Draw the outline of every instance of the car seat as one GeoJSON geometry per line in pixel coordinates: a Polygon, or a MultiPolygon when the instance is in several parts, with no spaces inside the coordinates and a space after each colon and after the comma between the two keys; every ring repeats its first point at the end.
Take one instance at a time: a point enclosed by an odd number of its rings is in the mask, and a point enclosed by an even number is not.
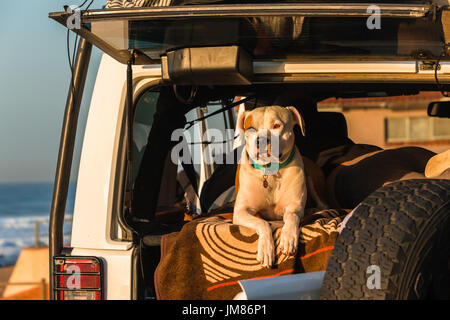
{"type": "MultiPolygon", "coordinates": [[[[315,161],[317,158],[318,153],[326,149],[335,147],[344,144],[354,144],[348,137],[347,123],[343,114],[336,112],[317,112],[314,118],[315,124],[306,125],[308,134],[303,138],[298,127],[295,131],[296,139],[296,144],[299,149],[301,154],[315,161]]],[[[209,212],[216,201],[226,193],[234,192],[235,181],[237,168],[237,160],[232,164],[225,164],[217,165],[212,175],[203,185],[200,195],[200,200],[202,212],[209,212]]],[[[229,210],[233,210],[232,201],[224,206],[229,210]]],[[[237,151],[234,150],[234,159],[238,159],[237,151]]],[[[227,199],[233,200],[236,198],[227,195],[227,199]]]]}

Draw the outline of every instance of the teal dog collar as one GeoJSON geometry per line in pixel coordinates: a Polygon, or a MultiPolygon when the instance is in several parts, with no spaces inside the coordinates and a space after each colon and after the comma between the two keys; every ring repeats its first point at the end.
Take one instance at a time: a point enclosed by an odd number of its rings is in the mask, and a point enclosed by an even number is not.
{"type": "Polygon", "coordinates": [[[293,159],[294,158],[296,149],[294,144],[289,156],[286,160],[281,163],[275,162],[270,163],[266,165],[260,165],[254,162],[250,157],[253,168],[262,171],[264,175],[271,175],[275,174],[278,170],[283,168],[289,164],[293,159]]]}

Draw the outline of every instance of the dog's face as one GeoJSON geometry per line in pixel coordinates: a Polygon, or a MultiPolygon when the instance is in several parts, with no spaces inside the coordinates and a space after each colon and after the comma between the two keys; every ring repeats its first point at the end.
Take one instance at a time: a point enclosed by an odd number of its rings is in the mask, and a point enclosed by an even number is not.
{"type": "Polygon", "coordinates": [[[237,130],[243,130],[245,134],[246,148],[250,158],[256,163],[260,165],[266,165],[272,162],[281,162],[287,159],[294,145],[295,139],[293,128],[298,123],[304,136],[304,125],[303,120],[298,111],[293,107],[267,106],[257,108],[251,111],[247,111],[240,115],[237,121],[237,130]]]}

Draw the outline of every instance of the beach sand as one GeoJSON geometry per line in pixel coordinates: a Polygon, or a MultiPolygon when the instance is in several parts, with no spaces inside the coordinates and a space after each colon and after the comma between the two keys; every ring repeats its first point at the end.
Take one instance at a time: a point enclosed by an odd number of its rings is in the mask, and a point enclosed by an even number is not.
{"type": "MultiPolygon", "coordinates": [[[[0,267],[0,283],[3,282],[8,282],[8,281],[13,270],[14,266],[10,266],[6,267],[0,267]]],[[[5,287],[1,287],[0,285],[0,298],[1,296],[2,298],[5,287]]]]}

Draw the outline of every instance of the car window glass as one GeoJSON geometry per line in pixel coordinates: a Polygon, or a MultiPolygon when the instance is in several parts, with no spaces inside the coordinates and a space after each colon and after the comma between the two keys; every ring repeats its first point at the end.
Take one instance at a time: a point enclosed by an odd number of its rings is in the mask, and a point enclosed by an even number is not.
{"type": "MultiPolygon", "coordinates": [[[[230,130],[232,126],[228,113],[226,112],[222,112],[210,117],[205,120],[205,128],[202,130],[203,123],[198,122],[187,130],[186,129],[185,136],[188,143],[196,172],[200,175],[200,161],[202,157],[202,152],[207,153],[215,159],[221,155],[231,151],[233,146],[233,137],[229,131],[228,133],[226,129],[230,130]]],[[[223,108],[222,104],[212,102],[204,108],[200,108],[200,116],[207,116],[223,108]]],[[[193,109],[186,114],[187,122],[197,119],[199,116],[199,110],[193,109]]],[[[211,167],[211,175],[214,170],[214,164],[211,167]]],[[[232,117],[231,122],[235,122],[232,117]]]]}
{"type": "Polygon", "coordinates": [[[159,92],[155,91],[148,91],[139,98],[136,108],[133,132],[133,168],[135,168],[133,171],[133,180],[135,180],[138,173],[142,158],[145,151],[147,145],[147,141],[153,121],[153,117],[156,111],[156,106],[159,95],[159,92]]]}
{"type": "Polygon", "coordinates": [[[353,142],[374,145],[386,149],[395,148],[403,146],[418,146],[438,153],[450,148],[450,119],[431,117],[427,116],[427,108],[430,102],[442,100],[441,92],[420,92],[414,95],[369,97],[329,99],[324,100],[318,103],[319,112],[338,112],[343,114],[347,122],[348,136],[353,142]]]}

